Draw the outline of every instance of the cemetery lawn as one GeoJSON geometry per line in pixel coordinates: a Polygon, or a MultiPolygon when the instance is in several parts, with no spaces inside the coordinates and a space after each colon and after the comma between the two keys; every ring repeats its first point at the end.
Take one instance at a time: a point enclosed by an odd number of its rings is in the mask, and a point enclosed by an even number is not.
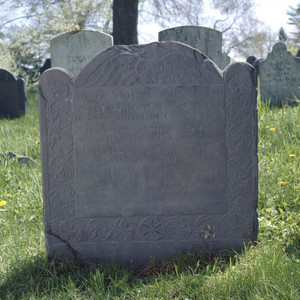
{"type": "Polygon", "coordinates": [[[45,254],[42,201],[38,114],[36,89],[29,89],[28,94],[28,115],[14,120],[0,119],[0,299],[108,299],[112,298],[129,299],[155,298],[166,299],[174,298],[181,299],[300,299],[300,146],[300,106],[269,107],[259,102],[258,122],[259,130],[259,200],[258,204],[259,226],[258,242],[249,246],[241,253],[223,253],[216,257],[205,254],[190,253],[186,255],[178,255],[160,264],[153,262],[146,268],[140,269],[115,263],[108,265],[89,265],[84,267],[73,261],[64,261],[48,262],[45,254]],[[13,151],[31,158],[35,162],[27,164],[25,159],[14,159],[6,152],[13,151]]]}

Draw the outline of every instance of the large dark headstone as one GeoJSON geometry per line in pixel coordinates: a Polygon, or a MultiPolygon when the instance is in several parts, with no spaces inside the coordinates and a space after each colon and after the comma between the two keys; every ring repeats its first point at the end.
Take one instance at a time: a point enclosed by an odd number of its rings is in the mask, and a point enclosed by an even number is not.
{"type": "Polygon", "coordinates": [[[27,108],[27,99],[26,95],[25,82],[22,76],[15,78],[13,74],[7,70],[3,69],[0,69],[0,116],[14,118],[26,114],[27,108]]]}
{"type": "Polygon", "coordinates": [[[202,53],[181,43],[167,42],[130,46],[113,46],[95,56],[82,70],[77,77],[61,69],[53,68],[43,73],[40,82],[40,121],[46,246],[48,257],[64,258],[72,255],[81,261],[117,260],[145,265],[152,256],[160,260],[177,252],[230,249],[240,250],[257,236],[257,145],[256,80],[253,67],[246,63],[232,63],[223,73],[202,53]]]}

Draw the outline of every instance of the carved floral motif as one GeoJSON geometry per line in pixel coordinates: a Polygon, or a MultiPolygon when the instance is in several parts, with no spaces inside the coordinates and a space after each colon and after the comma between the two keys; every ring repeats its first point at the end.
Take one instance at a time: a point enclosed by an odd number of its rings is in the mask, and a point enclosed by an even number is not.
{"type": "Polygon", "coordinates": [[[90,221],[88,225],[88,237],[90,241],[97,242],[106,241],[109,237],[112,231],[109,227],[105,220],[98,219],[94,219],[90,221]]]}
{"type": "Polygon", "coordinates": [[[157,217],[148,217],[143,219],[140,225],[140,232],[145,239],[148,240],[152,241],[156,241],[161,239],[163,235],[163,222],[161,218],[157,217]]]}
{"type": "Polygon", "coordinates": [[[177,216],[179,217],[173,217],[168,223],[166,227],[166,231],[168,235],[168,239],[173,240],[183,240],[188,239],[191,234],[192,230],[190,222],[188,221],[184,218],[177,216]]]}
{"type": "Polygon", "coordinates": [[[118,218],[115,223],[113,233],[114,233],[114,237],[117,241],[122,242],[127,242],[133,239],[134,236],[137,229],[137,224],[129,219],[125,218],[118,218]]]}
{"type": "Polygon", "coordinates": [[[85,228],[84,227],[84,223],[82,222],[78,219],[72,219],[64,222],[61,226],[60,235],[61,239],[71,243],[75,243],[82,242],[82,241],[84,237],[84,232],[85,228]]]}

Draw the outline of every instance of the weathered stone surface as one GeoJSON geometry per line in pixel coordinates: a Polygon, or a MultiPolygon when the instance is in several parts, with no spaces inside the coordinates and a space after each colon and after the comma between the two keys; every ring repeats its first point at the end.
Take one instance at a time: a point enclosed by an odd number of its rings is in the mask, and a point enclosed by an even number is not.
{"type": "Polygon", "coordinates": [[[183,43],[197,49],[209,57],[220,68],[224,67],[224,63],[222,59],[222,32],[209,28],[198,26],[182,26],[180,27],[176,27],[164,30],[159,32],[159,42],[168,41],[175,41],[183,43]]]}
{"type": "Polygon", "coordinates": [[[27,110],[27,99],[26,95],[25,82],[23,77],[19,77],[15,78],[13,74],[7,70],[3,69],[0,69],[0,117],[8,117],[12,118],[20,116],[26,114],[27,110]]]}
{"type": "Polygon", "coordinates": [[[52,68],[41,75],[39,102],[40,106],[41,152],[43,180],[45,231],[47,253],[50,258],[74,256],[81,261],[100,261],[113,259],[145,265],[152,256],[160,260],[177,252],[229,249],[240,249],[257,235],[257,129],[256,106],[256,80],[253,67],[246,63],[233,63],[223,73],[204,55],[197,50],[180,43],[167,42],[130,46],[113,46],[95,56],[76,77],[60,69],[52,68]]]}
{"type": "Polygon", "coordinates": [[[101,51],[113,45],[113,40],[112,36],[102,32],[89,30],[83,30],[76,32],[70,32],[62,34],[50,40],[51,64],[52,67],[59,67],[67,69],[75,75],[77,75],[85,64],[94,56],[101,51]]]}
{"type": "Polygon", "coordinates": [[[287,51],[286,44],[279,42],[274,45],[271,53],[269,53],[266,59],[259,61],[260,89],[263,101],[270,101],[272,105],[275,105],[283,103],[288,103],[292,101],[297,97],[300,97],[300,59],[292,55],[290,51],[287,51]]]}
{"type": "Polygon", "coordinates": [[[231,62],[231,57],[224,52],[222,52],[222,54],[220,67],[223,71],[231,62]]]}

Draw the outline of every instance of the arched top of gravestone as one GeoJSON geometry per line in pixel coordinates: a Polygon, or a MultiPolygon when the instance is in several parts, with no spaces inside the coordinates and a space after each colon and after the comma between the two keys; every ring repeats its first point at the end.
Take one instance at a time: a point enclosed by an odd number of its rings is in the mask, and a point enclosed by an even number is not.
{"type": "Polygon", "coordinates": [[[60,40],[64,41],[66,38],[73,37],[71,38],[77,37],[81,37],[81,38],[88,34],[90,40],[92,34],[93,35],[98,39],[99,37],[103,37],[102,38],[110,41],[112,40],[112,36],[103,32],[94,30],[79,30],[77,31],[72,31],[63,33],[51,39],[51,43],[56,42],[60,42],[60,40]]]}
{"type": "Polygon", "coordinates": [[[203,31],[210,32],[214,34],[219,35],[222,37],[222,32],[215,29],[213,29],[208,27],[200,26],[189,25],[185,26],[182,26],[174,27],[163,30],[159,32],[159,35],[161,35],[169,31],[203,31]]]}
{"type": "Polygon", "coordinates": [[[14,75],[9,71],[5,69],[0,69],[0,82],[7,82],[16,81],[16,79],[14,75]]]}
{"type": "Polygon", "coordinates": [[[268,57],[266,58],[273,57],[282,58],[288,56],[292,57],[293,56],[290,51],[287,51],[287,49],[286,45],[282,42],[278,42],[273,45],[272,52],[270,53],[268,53],[268,57]]]}
{"type": "Polygon", "coordinates": [[[155,42],[147,45],[113,46],[101,52],[92,59],[81,71],[75,80],[74,87],[76,88],[83,85],[90,86],[153,86],[180,86],[206,84],[204,83],[214,84],[223,83],[222,73],[216,65],[206,56],[199,51],[187,45],[177,42],[171,42],[159,43],[155,42]]]}

